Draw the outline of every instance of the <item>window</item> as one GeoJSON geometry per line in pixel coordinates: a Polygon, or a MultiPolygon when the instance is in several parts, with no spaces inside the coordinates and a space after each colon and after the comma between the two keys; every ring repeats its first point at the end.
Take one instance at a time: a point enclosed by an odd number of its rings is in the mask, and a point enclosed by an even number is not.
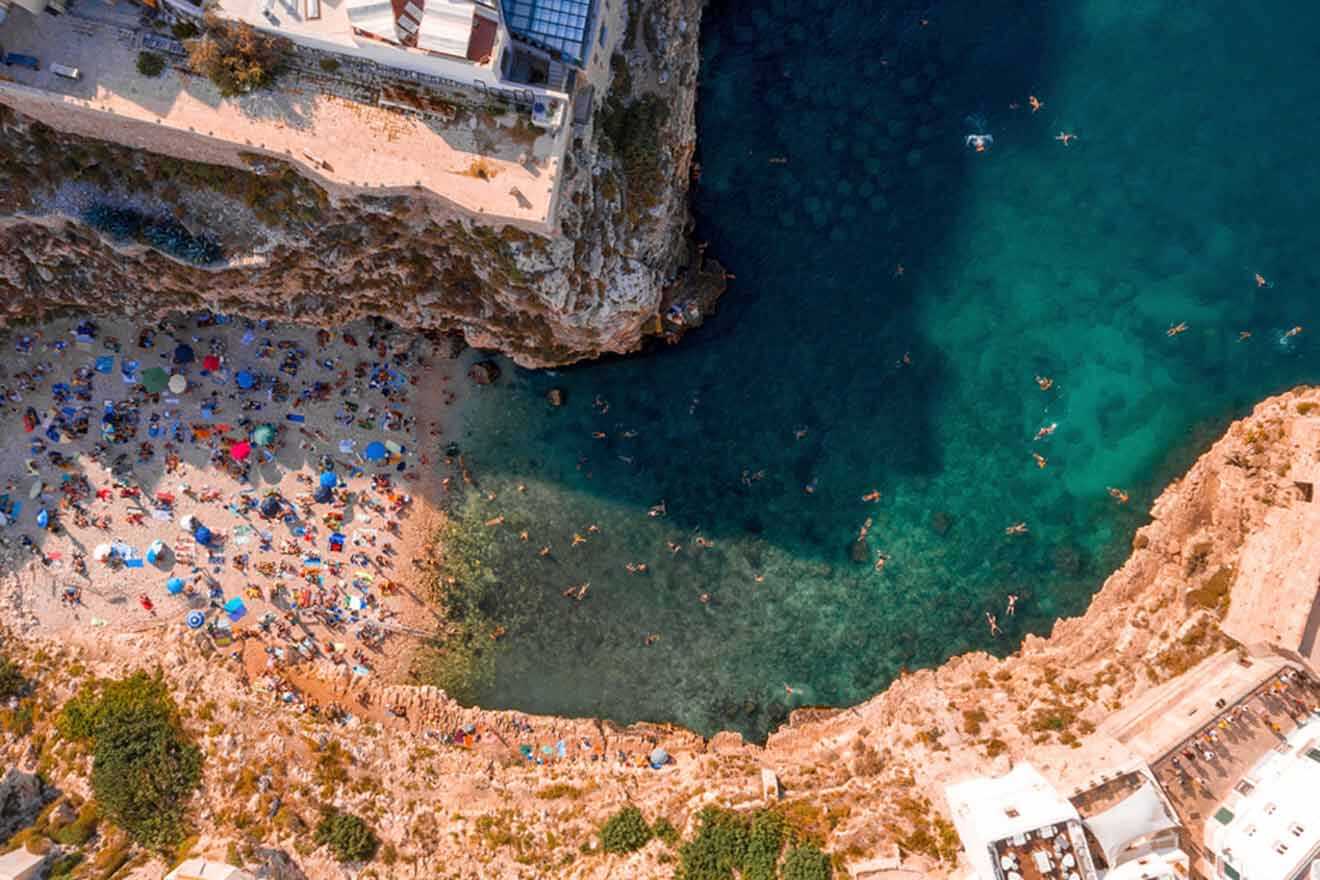
{"type": "Polygon", "coordinates": [[[1226,826],[1231,824],[1235,817],[1234,813],[1226,807],[1221,807],[1214,815],[1215,820],[1226,826]]]}
{"type": "Polygon", "coordinates": [[[1241,880],[1241,875],[1230,865],[1226,862],[1222,864],[1224,875],[1231,880],[1241,880]]]}
{"type": "Polygon", "coordinates": [[[1288,845],[1281,841],[1276,841],[1273,848],[1276,853],[1283,855],[1287,853],[1288,849],[1288,845]]]}
{"type": "Polygon", "coordinates": [[[1254,786],[1251,782],[1244,779],[1235,786],[1235,791],[1243,795],[1249,795],[1254,790],[1254,786]]]}
{"type": "Polygon", "coordinates": [[[1311,748],[1306,752],[1306,756],[1311,759],[1317,762],[1320,762],[1320,749],[1316,748],[1311,748]]]}
{"type": "Polygon", "coordinates": [[[1289,830],[1292,835],[1296,837],[1302,837],[1306,829],[1300,823],[1293,823],[1289,826],[1289,830]]]}

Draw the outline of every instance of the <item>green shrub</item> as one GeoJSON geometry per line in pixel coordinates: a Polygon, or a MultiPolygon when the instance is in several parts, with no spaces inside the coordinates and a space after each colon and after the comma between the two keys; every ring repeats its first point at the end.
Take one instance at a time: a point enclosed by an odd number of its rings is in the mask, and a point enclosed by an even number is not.
{"type": "Polygon", "coordinates": [[[26,690],[28,683],[22,673],[21,668],[8,657],[0,656],[0,700],[8,700],[22,695],[26,690]]]}
{"type": "Polygon", "coordinates": [[[94,682],[84,687],[63,708],[55,724],[63,738],[90,745],[93,759],[91,784],[101,812],[138,843],[156,848],[174,845],[182,838],[185,803],[201,781],[202,754],[182,730],[176,707],[161,678],[139,672],[125,679],[94,682]]]}
{"type": "Polygon", "coordinates": [[[64,856],[54,862],[50,869],[48,880],[64,880],[72,875],[73,871],[83,860],[84,856],[77,851],[64,856]]]}
{"type": "Polygon", "coordinates": [[[788,853],[782,867],[782,880],[832,880],[832,866],[828,856],[811,843],[792,848],[788,853]]]}
{"type": "Polygon", "coordinates": [[[640,849],[649,841],[652,832],[639,809],[630,805],[622,808],[607,820],[601,828],[600,834],[603,850],[612,853],[628,853],[640,849]]]}
{"type": "Polygon", "coordinates": [[[334,811],[324,815],[317,826],[314,839],[317,844],[328,846],[340,863],[369,861],[373,858],[379,846],[379,839],[363,819],[355,815],[334,811]]]}
{"type": "Polygon", "coordinates": [[[785,839],[786,821],[781,814],[769,811],[761,811],[753,816],[749,833],[746,853],[742,867],[742,880],[776,880],[776,868],[785,839]]]}
{"type": "Polygon", "coordinates": [[[161,75],[165,68],[164,59],[158,54],[147,51],[140,51],[137,56],[136,67],[138,73],[144,76],[153,78],[161,75]]]}
{"type": "Polygon", "coordinates": [[[100,819],[100,810],[94,801],[89,801],[82,806],[74,820],[67,825],[54,831],[51,835],[52,839],[64,846],[82,846],[95,835],[100,819]]]}
{"type": "Polygon", "coordinates": [[[652,835],[667,845],[672,846],[678,842],[680,836],[678,831],[675,827],[667,818],[661,817],[654,822],[651,829],[652,835]]]}
{"type": "Polygon", "coordinates": [[[335,73],[340,69],[341,64],[337,59],[326,57],[319,59],[318,64],[321,70],[327,73],[335,73]]]}
{"type": "Polygon", "coordinates": [[[200,31],[196,24],[189,20],[182,20],[174,23],[171,27],[171,32],[175,39],[182,41],[193,38],[199,35],[200,31]]]}
{"type": "Polygon", "coordinates": [[[729,880],[734,877],[734,872],[742,870],[747,853],[750,835],[749,822],[746,818],[730,811],[708,806],[698,814],[699,824],[696,836],[680,848],[680,863],[677,876],[681,880],[729,880]]]}

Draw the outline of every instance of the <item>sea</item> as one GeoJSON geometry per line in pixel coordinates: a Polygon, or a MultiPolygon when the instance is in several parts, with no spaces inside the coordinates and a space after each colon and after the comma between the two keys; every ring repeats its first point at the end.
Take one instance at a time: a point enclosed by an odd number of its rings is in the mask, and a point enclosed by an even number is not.
{"type": "Polygon", "coordinates": [[[733,276],[716,315],[677,344],[552,372],[504,368],[504,380],[478,394],[458,443],[482,487],[463,502],[474,521],[505,514],[482,554],[500,584],[486,610],[506,628],[472,697],[484,707],[682,724],[705,735],[728,729],[761,740],[797,707],[855,705],[902,675],[970,650],[1007,654],[1062,616],[1077,615],[1124,558],[1156,495],[1258,399],[1320,377],[1320,306],[1316,303],[1320,197],[1320,74],[1314,43],[1320,6],[1289,0],[1254,5],[1220,0],[1017,0],[909,3],[851,0],[712,0],[703,17],[696,232],[733,276]],[[563,407],[548,405],[549,389],[565,391],[563,407]]]}

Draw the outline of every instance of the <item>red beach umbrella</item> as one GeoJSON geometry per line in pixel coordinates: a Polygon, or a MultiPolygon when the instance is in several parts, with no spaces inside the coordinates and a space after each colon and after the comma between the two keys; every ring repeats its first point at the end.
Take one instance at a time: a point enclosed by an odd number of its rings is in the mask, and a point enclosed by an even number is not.
{"type": "Polygon", "coordinates": [[[246,441],[240,441],[233,444],[230,449],[230,454],[233,459],[237,461],[244,461],[251,453],[252,448],[250,443],[246,441]]]}
{"type": "Polygon", "coordinates": [[[219,357],[215,355],[206,355],[203,360],[203,368],[208,371],[215,371],[219,369],[221,362],[219,357]]]}

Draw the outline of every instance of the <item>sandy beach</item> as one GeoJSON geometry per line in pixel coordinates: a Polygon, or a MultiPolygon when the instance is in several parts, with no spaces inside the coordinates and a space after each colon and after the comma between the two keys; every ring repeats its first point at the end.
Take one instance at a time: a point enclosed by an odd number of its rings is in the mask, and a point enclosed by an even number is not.
{"type": "Polygon", "coordinates": [[[441,489],[434,460],[459,417],[460,362],[438,356],[426,338],[366,322],[330,331],[201,315],[180,315],[146,328],[121,322],[65,320],[5,333],[0,351],[0,390],[4,396],[0,449],[0,567],[8,621],[18,629],[84,641],[105,635],[185,624],[285,702],[323,703],[400,680],[418,634],[434,631],[434,613],[411,587],[412,559],[441,515],[433,503],[441,489]]]}

